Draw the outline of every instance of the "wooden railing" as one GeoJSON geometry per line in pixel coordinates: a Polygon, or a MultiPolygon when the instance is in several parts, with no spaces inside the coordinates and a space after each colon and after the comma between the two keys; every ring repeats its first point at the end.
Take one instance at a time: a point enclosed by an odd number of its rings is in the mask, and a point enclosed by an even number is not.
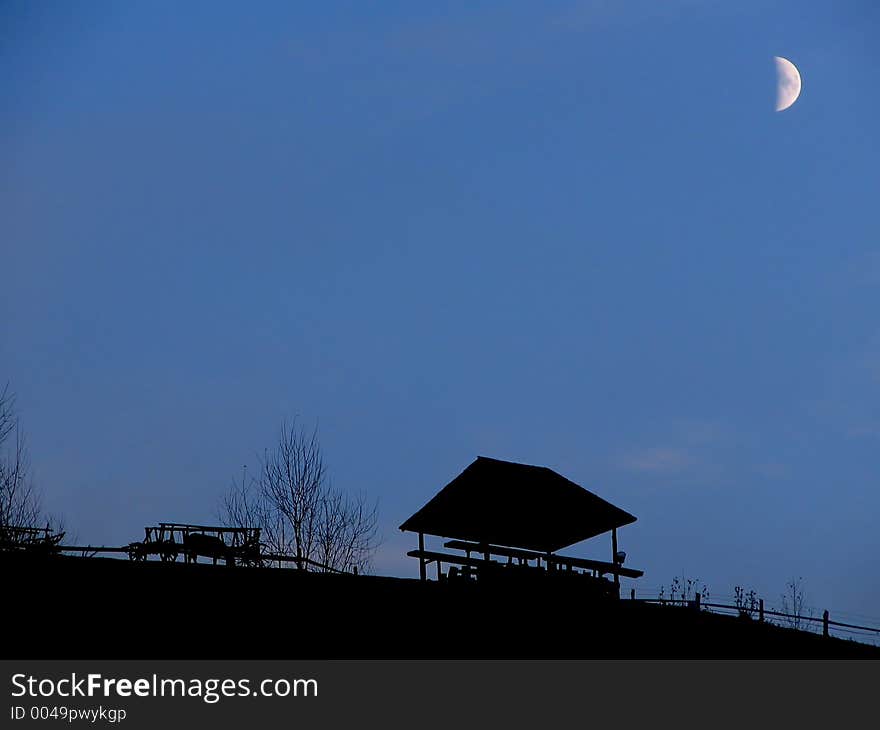
{"type": "Polygon", "coordinates": [[[694,598],[635,598],[635,588],[630,592],[630,600],[646,603],[680,605],[695,610],[716,610],[736,612],[737,615],[745,615],[752,619],[756,617],[759,622],[764,622],[767,616],[787,619],[789,625],[797,628],[801,622],[821,623],[823,636],[829,636],[831,627],[847,629],[880,635],[880,628],[871,626],[859,625],[830,619],[830,612],[826,609],[820,617],[810,615],[796,614],[774,610],[765,609],[763,599],[757,599],[756,604],[727,604],[703,602],[700,593],[695,593],[694,598]]]}

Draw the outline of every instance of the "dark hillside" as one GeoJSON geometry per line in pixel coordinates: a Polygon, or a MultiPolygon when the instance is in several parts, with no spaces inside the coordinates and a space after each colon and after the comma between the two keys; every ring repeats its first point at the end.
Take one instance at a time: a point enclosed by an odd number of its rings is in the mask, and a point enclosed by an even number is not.
{"type": "Polygon", "coordinates": [[[41,557],[3,552],[0,556],[9,626],[5,651],[7,658],[391,658],[480,657],[491,658],[690,657],[821,657],[880,658],[879,648],[740,619],[673,607],[590,598],[573,581],[541,580],[524,583],[442,583],[383,577],[315,574],[275,568],[229,568],[221,566],[67,557],[41,557]]]}

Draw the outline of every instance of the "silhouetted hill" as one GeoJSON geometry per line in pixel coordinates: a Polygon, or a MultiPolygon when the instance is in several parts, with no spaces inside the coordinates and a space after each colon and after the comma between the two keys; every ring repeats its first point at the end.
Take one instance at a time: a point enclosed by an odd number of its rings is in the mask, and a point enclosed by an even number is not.
{"type": "Polygon", "coordinates": [[[576,582],[547,580],[520,584],[439,583],[386,577],[314,574],[275,568],[249,568],[56,556],[47,558],[2,552],[0,561],[11,629],[6,632],[6,658],[405,658],[772,657],[815,657],[880,658],[876,647],[721,615],[629,601],[595,602],[578,591],[576,582]]]}

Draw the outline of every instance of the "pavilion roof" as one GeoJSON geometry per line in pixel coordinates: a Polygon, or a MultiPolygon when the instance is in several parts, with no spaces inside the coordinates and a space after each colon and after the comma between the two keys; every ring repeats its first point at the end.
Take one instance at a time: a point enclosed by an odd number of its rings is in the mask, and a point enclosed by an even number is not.
{"type": "Polygon", "coordinates": [[[546,552],[552,552],[635,521],[636,517],[610,503],[548,468],[504,461],[480,456],[399,527],[403,530],[490,544],[519,547],[546,552]]]}

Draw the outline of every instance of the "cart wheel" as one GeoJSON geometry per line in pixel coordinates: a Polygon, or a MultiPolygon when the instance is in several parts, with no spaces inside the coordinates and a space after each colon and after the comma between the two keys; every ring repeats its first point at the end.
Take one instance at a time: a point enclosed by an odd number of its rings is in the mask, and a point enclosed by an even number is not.
{"type": "Polygon", "coordinates": [[[170,549],[165,549],[161,554],[161,560],[164,562],[176,562],[178,555],[177,549],[172,548],[170,549]]]}
{"type": "Polygon", "coordinates": [[[146,560],[146,555],[142,545],[138,544],[133,544],[129,546],[129,556],[130,560],[140,562],[146,560]]]}

